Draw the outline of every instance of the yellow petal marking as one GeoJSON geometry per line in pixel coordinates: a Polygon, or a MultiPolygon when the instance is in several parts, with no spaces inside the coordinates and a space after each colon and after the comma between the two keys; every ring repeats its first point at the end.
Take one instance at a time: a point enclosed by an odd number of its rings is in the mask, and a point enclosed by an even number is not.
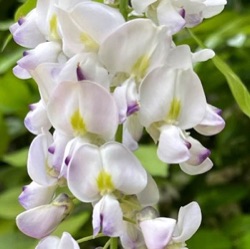
{"type": "Polygon", "coordinates": [[[74,135],[77,136],[81,136],[85,135],[87,131],[85,122],[84,121],[84,120],[81,115],[79,109],[75,111],[71,117],[71,125],[74,131],[74,135]]]}
{"type": "Polygon", "coordinates": [[[171,103],[170,109],[167,115],[166,119],[167,123],[171,123],[171,124],[176,122],[178,119],[180,114],[181,108],[181,101],[179,99],[175,98],[174,98],[171,103]]]}
{"type": "Polygon", "coordinates": [[[99,174],[96,181],[97,181],[97,185],[101,195],[107,194],[113,192],[115,189],[114,185],[112,181],[112,178],[110,174],[103,170],[99,173],[99,174]]]}
{"type": "Polygon", "coordinates": [[[132,68],[131,73],[138,81],[142,79],[146,74],[148,70],[150,63],[150,59],[148,55],[144,55],[140,57],[139,57],[135,63],[132,68]]]}
{"type": "Polygon", "coordinates": [[[58,22],[56,14],[53,14],[51,18],[50,19],[49,23],[50,27],[50,36],[52,40],[58,40],[60,38],[58,32],[57,28],[58,24],[58,22]]]}
{"type": "Polygon", "coordinates": [[[97,42],[85,32],[83,32],[82,34],[81,32],[80,39],[81,41],[89,52],[97,52],[99,48],[99,46],[97,42]]]}

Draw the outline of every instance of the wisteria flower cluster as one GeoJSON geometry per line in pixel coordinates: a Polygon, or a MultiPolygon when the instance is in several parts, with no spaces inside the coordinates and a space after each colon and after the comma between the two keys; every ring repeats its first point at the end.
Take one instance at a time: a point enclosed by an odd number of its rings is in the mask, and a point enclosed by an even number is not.
{"type": "Polygon", "coordinates": [[[101,234],[110,238],[119,237],[121,248],[176,249],[186,249],[186,242],[199,228],[201,221],[201,211],[197,202],[192,202],[179,209],[178,219],[160,217],[155,207],[159,199],[157,184],[133,153],[139,146],[139,141],[144,132],[148,133],[157,146],[157,154],[160,160],[169,164],[178,164],[185,173],[192,175],[204,173],[212,168],[212,162],[209,158],[210,151],[190,135],[190,129],[194,129],[199,133],[207,136],[219,133],[225,126],[219,109],[207,103],[201,82],[193,68],[194,63],[205,61],[213,57],[215,53],[208,48],[192,53],[188,45],[175,45],[172,38],[174,34],[186,27],[193,27],[201,23],[204,18],[212,17],[223,10],[227,0],[133,0],[127,5],[128,1],[52,0],[37,0],[36,8],[10,27],[15,42],[27,49],[13,70],[14,74],[21,79],[33,78],[37,84],[41,99],[36,103],[30,104],[30,110],[25,119],[25,127],[36,136],[30,146],[27,165],[28,173],[33,182],[23,188],[19,201],[26,210],[17,216],[16,221],[18,227],[24,234],[41,240],[35,249],[77,249],[81,240],[75,240],[66,230],[60,238],[50,235],[56,228],[72,211],[75,197],[81,202],[93,204],[92,222],[94,238],[101,234]],[[63,193],[66,187],[70,194],[63,193]]]}

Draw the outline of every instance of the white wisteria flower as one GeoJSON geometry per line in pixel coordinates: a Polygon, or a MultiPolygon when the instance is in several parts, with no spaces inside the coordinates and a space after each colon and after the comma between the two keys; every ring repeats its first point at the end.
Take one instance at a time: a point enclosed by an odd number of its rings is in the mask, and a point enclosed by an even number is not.
{"type": "Polygon", "coordinates": [[[50,236],[46,237],[39,242],[35,249],[80,249],[79,245],[78,244],[68,232],[64,232],[62,235],[62,237],[60,238],[56,236],[50,236]]]}
{"type": "Polygon", "coordinates": [[[93,221],[94,236],[98,233],[101,228],[104,233],[110,236],[120,236],[123,230],[122,213],[119,203],[116,199],[116,194],[120,193],[124,195],[133,195],[138,194],[147,186],[147,174],[146,172],[136,157],[124,146],[116,142],[109,142],[99,147],[89,144],[82,145],[76,150],[71,159],[68,166],[68,172],[67,176],[69,189],[78,199],[84,202],[94,202],[93,221]]]}
{"type": "Polygon", "coordinates": [[[118,86],[131,77],[138,85],[145,76],[153,69],[165,63],[168,51],[171,45],[172,39],[171,37],[167,35],[165,27],[157,26],[151,21],[146,19],[136,19],[127,22],[122,25],[109,36],[104,41],[101,45],[98,53],[100,60],[113,76],[112,85],[118,86]]]}
{"type": "Polygon", "coordinates": [[[145,1],[137,0],[132,0],[131,2],[133,7],[138,14],[146,13],[148,18],[154,20],[157,24],[164,25],[167,27],[170,34],[174,34],[181,30],[184,27],[192,27],[197,25],[202,22],[203,18],[209,18],[220,13],[224,8],[224,7],[227,2],[226,0],[216,0],[218,1],[210,0],[149,0],[145,1]]]}
{"type": "Polygon", "coordinates": [[[66,55],[71,57],[76,54],[83,52],[91,52],[98,53],[99,47],[108,36],[121,25],[125,22],[123,17],[119,11],[106,5],[100,3],[89,1],[83,1],[77,5],[69,11],[58,8],[58,19],[61,24],[61,28],[63,44],[63,50],[66,55]]]}
{"type": "Polygon", "coordinates": [[[144,80],[140,88],[140,110],[138,114],[140,121],[145,127],[155,142],[159,141],[157,153],[159,158],[163,161],[169,163],[179,163],[187,161],[190,157],[190,151],[189,151],[191,144],[185,138],[184,130],[190,129],[199,124],[205,115],[206,107],[206,101],[202,86],[198,76],[194,73],[192,69],[188,69],[184,70],[174,69],[165,66],[156,69],[149,74],[144,80]]]}
{"type": "Polygon", "coordinates": [[[105,141],[113,140],[118,124],[118,113],[116,104],[113,97],[105,88],[94,82],[85,80],[83,81],[71,81],[61,82],[54,91],[47,105],[48,116],[54,128],[63,134],[73,137],[86,137],[95,143],[96,138],[105,141]]]}
{"type": "Polygon", "coordinates": [[[73,204],[69,197],[65,194],[61,194],[57,197],[49,204],[38,206],[27,210],[23,212],[16,217],[16,223],[20,231],[29,236],[35,238],[40,239],[45,237],[55,230],[58,225],[64,220],[66,216],[68,216],[71,211],[73,207],[73,204]]]}
{"type": "Polygon", "coordinates": [[[187,205],[180,208],[177,223],[175,219],[161,217],[157,218],[142,220],[139,224],[143,234],[144,238],[146,244],[148,249],[160,249],[164,248],[169,249],[187,249],[185,242],[190,239],[200,226],[202,217],[200,208],[197,202],[192,202],[187,205]]]}

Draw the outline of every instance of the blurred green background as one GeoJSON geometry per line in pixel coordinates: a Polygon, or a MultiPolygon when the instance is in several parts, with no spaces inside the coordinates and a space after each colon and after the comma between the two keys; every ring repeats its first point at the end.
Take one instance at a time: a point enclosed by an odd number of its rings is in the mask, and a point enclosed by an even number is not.
{"type": "MultiPolygon", "coordinates": [[[[202,226],[188,243],[189,249],[250,249],[250,125],[249,118],[243,114],[237,105],[223,76],[211,61],[196,65],[196,70],[203,83],[208,102],[222,109],[226,127],[219,135],[208,137],[201,136],[192,131],[193,136],[197,137],[204,145],[212,150],[211,158],[214,163],[213,169],[204,175],[196,176],[188,176],[180,171],[179,167],[175,165],[169,167],[159,162],[155,156],[155,148],[147,137],[142,138],[143,146],[136,154],[156,179],[161,191],[161,199],[159,205],[159,209],[162,215],[175,217],[179,207],[195,200],[199,202],[203,215],[202,226]]],[[[23,81],[13,77],[12,69],[16,62],[21,56],[24,49],[19,47],[11,41],[0,55],[0,249],[33,249],[38,242],[21,234],[15,226],[15,216],[24,210],[16,199],[21,192],[22,186],[30,182],[26,169],[27,150],[34,136],[27,132],[23,124],[23,120],[28,110],[28,105],[39,100],[36,84],[31,80],[23,81]]],[[[250,2],[246,0],[229,0],[225,11],[221,14],[204,22],[193,30],[196,36],[208,47],[213,49],[223,60],[227,62],[242,80],[247,88],[250,89],[250,2]]],[[[90,224],[91,214],[91,206],[78,204],[71,217],[62,223],[56,232],[58,234],[65,230],[71,232],[77,239],[92,233],[90,224]]],[[[15,0],[0,0],[0,45],[1,48],[9,34],[8,27],[12,23],[15,11],[22,2],[15,0]]],[[[188,43],[194,52],[198,46],[186,30],[175,36],[176,44],[183,44],[188,43]]],[[[103,241],[82,244],[82,248],[93,248],[103,241]]]]}

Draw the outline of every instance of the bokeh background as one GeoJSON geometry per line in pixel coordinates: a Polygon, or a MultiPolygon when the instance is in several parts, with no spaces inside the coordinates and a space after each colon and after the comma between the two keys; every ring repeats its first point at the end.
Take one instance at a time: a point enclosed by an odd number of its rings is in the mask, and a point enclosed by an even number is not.
{"type": "MultiPolygon", "coordinates": [[[[226,125],[225,130],[218,135],[210,137],[203,137],[191,131],[192,135],[198,138],[204,145],[212,150],[211,158],[214,163],[213,169],[207,173],[199,176],[188,176],[182,172],[177,165],[166,166],[155,157],[155,147],[148,136],[144,136],[142,140],[142,147],[135,153],[142,161],[144,165],[153,175],[159,186],[161,193],[161,199],[158,207],[162,216],[169,216],[176,217],[179,207],[195,200],[200,204],[203,216],[202,226],[188,243],[189,249],[250,249],[250,124],[249,119],[238,107],[231,93],[225,78],[211,61],[196,65],[196,70],[202,81],[206,94],[209,103],[222,109],[226,125]]],[[[19,204],[17,198],[21,191],[23,186],[30,182],[26,169],[27,154],[30,142],[35,137],[27,132],[23,124],[23,120],[28,110],[28,105],[39,100],[36,84],[32,80],[22,81],[13,76],[12,69],[24,50],[10,41],[0,56],[0,249],[33,249],[38,241],[29,238],[17,230],[15,223],[15,216],[24,210],[19,204]]],[[[250,89],[250,2],[246,0],[228,0],[228,5],[223,13],[205,22],[192,30],[206,46],[213,49],[236,73],[242,80],[248,89],[250,89]]],[[[66,219],[54,233],[60,235],[62,231],[70,231],[77,239],[92,234],[92,229],[90,225],[91,215],[91,205],[77,205],[70,218],[66,219]]],[[[13,22],[14,13],[23,1],[13,0],[0,0],[0,46],[2,47],[9,34],[8,28],[13,22]]],[[[189,44],[194,52],[197,48],[197,44],[186,30],[175,36],[175,43],[180,44],[189,44]]],[[[82,248],[93,248],[102,244],[102,240],[81,244],[82,248]]]]}

